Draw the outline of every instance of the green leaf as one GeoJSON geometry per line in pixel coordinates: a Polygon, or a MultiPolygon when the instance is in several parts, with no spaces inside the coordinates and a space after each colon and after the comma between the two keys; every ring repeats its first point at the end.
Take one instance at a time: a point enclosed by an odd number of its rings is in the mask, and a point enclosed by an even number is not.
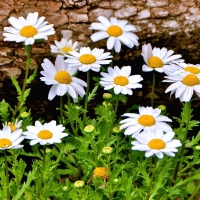
{"type": "Polygon", "coordinates": [[[11,77],[11,80],[16,89],[19,96],[21,95],[21,89],[19,85],[17,79],[16,81],[15,77],[11,77]]]}
{"type": "Polygon", "coordinates": [[[120,94],[119,97],[119,101],[123,102],[121,103],[126,103],[127,99],[128,98],[124,95],[120,94]]]}
{"type": "Polygon", "coordinates": [[[38,67],[36,67],[33,72],[33,73],[27,80],[26,84],[28,84],[32,82],[35,78],[37,74],[38,67]]]}
{"type": "Polygon", "coordinates": [[[19,107],[19,111],[22,109],[26,101],[26,100],[30,93],[30,88],[28,89],[26,89],[23,96],[21,97],[20,95],[18,98],[19,101],[21,101],[21,103],[19,107]]]}
{"type": "Polygon", "coordinates": [[[192,130],[194,128],[192,127],[197,127],[200,123],[199,121],[194,120],[190,120],[188,130],[192,130]]]}
{"type": "Polygon", "coordinates": [[[198,143],[200,140],[200,130],[197,135],[195,136],[197,137],[192,137],[192,139],[188,144],[187,142],[186,147],[188,147],[188,148],[193,146],[197,144],[198,144],[198,143]]]}
{"type": "Polygon", "coordinates": [[[122,175],[122,185],[124,189],[125,193],[125,200],[132,200],[135,192],[134,193],[133,186],[133,176],[129,177],[128,177],[127,173],[123,172],[122,175]]]}
{"type": "Polygon", "coordinates": [[[16,200],[20,199],[20,198],[23,194],[26,189],[27,188],[28,188],[33,180],[34,180],[36,171],[37,171],[37,168],[33,168],[33,171],[29,172],[28,174],[26,183],[24,183],[21,189],[17,194],[12,200],[16,200]]]}
{"type": "Polygon", "coordinates": [[[96,97],[96,92],[99,86],[97,86],[99,85],[95,86],[91,93],[89,93],[88,98],[88,102],[90,102],[93,98],[94,100],[95,95],[96,97]]]}
{"type": "Polygon", "coordinates": [[[194,175],[190,177],[189,177],[184,180],[179,180],[181,181],[177,183],[174,187],[179,187],[183,185],[193,181],[194,180],[200,180],[200,173],[194,175]]]}
{"type": "Polygon", "coordinates": [[[8,121],[9,113],[9,105],[6,101],[5,103],[5,100],[2,100],[0,103],[0,115],[3,122],[4,122],[8,121]]]}
{"type": "Polygon", "coordinates": [[[5,168],[4,163],[0,168],[0,175],[1,185],[0,189],[3,189],[1,190],[3,191],[0,190],[0,197],[5,197],[6,195],[6,181],[5,168]]]}

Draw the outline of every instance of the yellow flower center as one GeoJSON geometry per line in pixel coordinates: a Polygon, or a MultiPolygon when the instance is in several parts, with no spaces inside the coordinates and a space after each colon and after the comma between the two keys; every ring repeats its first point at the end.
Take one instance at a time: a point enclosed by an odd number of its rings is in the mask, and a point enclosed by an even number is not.
{"type": "Polygon", "coordinates": [[[80,56],[79,61],[83,64],[91,64],[95,62],[96,61],[96,57],[91,54],[82,54],[84,55],[80,56]]]}
{"type": "Polygon", "coordinates": [[[166,145],[164,141],[160,139],[152,139],[148,144],[148,146],[152,149],[158,149],[156,150],[164,149],[166,145]]]}
{"type": "Polygon", "coordinates": [[[72,51],[74,50],[70,47],[64,47],[60,49],[62,50],[61,51],[64,53],[69,53],[67,52],[72,51]]]}
{"type": "Polygon", "coordinates": [[[187,66],[184,70],[188,72],[190,72],[194,74],[199,74],[200,73],[200,69],[196,67],[191,66],[187,66]]]}
{"type": "Polygon", "coordinates": [[[160,58],[156,56],[151,56],[153,57],[149,58],[148,62],[148,66],[152,68],[159,68],[163,67],[164,64],[160,58]]]}
{"type": "Polygon", "coordinates": [[[112,25],[109,27],[108,28],[106,31],[110,36],[117,37],[121,35],[122,35],[123,31],[119,26],[115,25],[112,25]]]}
{"type": "Polygon", "coordinates": [[[72,82],[72,79],[70,75],[67,71],[63,70],[60,71],[56,74],[54,78],[58,83],[63,84],[68,84],[72,82]]]}
{"type": "Polygon", "coordinates": [[[107,170],[105,167],[99,167],[95,168],[95,170],[93,172],[93,174],[95,178],[98,177],[103,179],[104,180],[108,179],[109,177],[107,170]]]}
{"type": "Polygon", "coordinates": [[[17,127],[11,122],[8,122],[8,126],[10,127],[12,132],[14,132],[15,131],[17,127]]]}
{"type": "Polygon", "coordinates": [[[9,139],[5,138],[1,138],[0,141],[0,148],[6,148],[12,145],[12,143],[9,139]]]}
{"type": "Polygon", "coordinates": [[[40,138],[45,140],[48,139],[52,138],[53,135],[52,132],[51,132],[47,130],[43,130],[39,132],[37,136],[40,138]]]}
{"type": "Polygon", "coordinates": [[[20,35],[27,38],[35,36],[38,32],[36,28],[32,26],[24,26],[20,31],[20,35]]]}
{"type": "Polygon", "coordinates": [[[182,83],[188,86],[200,85],[198,84],[200,84],[200,80],[199,79],[196,75],[192,74],[190,74],[186,75],[182,80],[182,83]]]}
{"type": "Polygon", "coordinates": [[[117,85],[124,86],[128,84],[129,82],[127,78],[123,76],[118,76],[114,78],[114,83],[117,85]]]}
{"type": "Polygon", "coordinates": [[[154,117],[153,117],[150,115],[143,115],[139,117],[138,120],[139,124],[141,124],[143,126],[151,126],[155,124],[155,120],[154,117]]]}

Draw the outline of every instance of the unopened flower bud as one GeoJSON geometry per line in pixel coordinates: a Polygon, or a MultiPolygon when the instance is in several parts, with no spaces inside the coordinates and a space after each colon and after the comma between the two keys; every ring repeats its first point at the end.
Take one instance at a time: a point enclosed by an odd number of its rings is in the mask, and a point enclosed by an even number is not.
{"type": "Polygon", "coordinates": [[[85,183],[83,182],[85,181],[79,180],[75,182],[74,185],[75,188],[80,188],[84,187],[85,183]]]}
{"type": "Polygon", "coordinates": [[[102,152],[103,153],[108,155],[112,153],[113,152],[113,148],[109,146],[105,146],[107,147],[103,147],[102,152]]]}
{"type": "Polygon", "coordinates": [[[83,108],[80,106],[76,105],[75,108],[78,112],[79,111],[83,108]]]}
{"type": "Polygon", "coordinates": [[[113,128],[113,133],[120,133],[121,132],[120,127],[119,125],[115,126],[113,128]]]}
{"type": "Polygon", "coordinates": [[[94,126],[92,125],[87,125],[84,129],[85,132],[88,133],[92,133],[94,130],[94,126]]]}
{"type": "Polygon", "coordinates": [[[165,105],[159,105],[158,108],[163,112],[165,112],[167,108],[165,105]]]}
{"type": "Polygon", "coordinates": [[[53,149],[47,148],[46,149],[46,153],[50,153],[52,150],[53,149]]]}
{"type": "Polygon", "coordinates": [[[26,118],[30,116],[30,113],[28,112],[22,112],[20,115],[21,118],[26,118]]]}
{"type": "Polygon", "coordinates": [[[119,181],[119,179],[115,178],[117,179],[113,179],[114,184],[115,183],[118,183],[119,181]]]}
{"type": "Polygon", "coordinates": [[[106,107],[111,107],[113,105],[109,102],[105,101],[101,104],[106,107]]]}
{"type": "Polygon", "coordinates": [[[63,191],[68,191],[68,187],[66,186],[64,186],[63,189],[63,191]]]}
{"type": "Polygon", "coordinates": [[[104,93],[103,95],[103,99],[106,100],[111,100],[112,98],[112,94],[108,93],[104,93]]]}
{"type": "Polygon", "coordinates": [[[200,150],[200,145],[198,145],[194,147],[196,150],[200,150]]]}

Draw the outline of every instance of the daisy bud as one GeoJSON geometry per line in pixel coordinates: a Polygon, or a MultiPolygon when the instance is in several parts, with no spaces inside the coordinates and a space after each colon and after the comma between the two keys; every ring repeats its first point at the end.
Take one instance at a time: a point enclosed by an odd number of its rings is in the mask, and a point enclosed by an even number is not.
{"type": "Polygon", "coordinates": [[[46,153],[50,153],[52,150],[53,149],[47,148],[46,149],[46,153]]]}
{"type": "Polygon", "coordinates": [[[198,145],[194,147],[196,150],[200,150],[200,145],[198,145]]]}
{"type": "Polygon", "coordinates": [[[68,191],[68,187],[66,186],[64,186],[63,189],[63,191],[68,191]]]}
{"type": "Polygon", "coordinates": [[[85,132],[88,133],[92,133],[94,130],[94,126],[92,125],[87,125],[84,129],[85,132]]]}
{"type": "Polygon", "coordinates": [[[106,107],[111,107],[113,105],[109,102],[105,101],[101,104],[106,107]]]}
{"type": "Polygon", "coordinates": [[[83,182],[85,181],[79,180],[75,182],[74,185],[75,188],[80,188],[84,187],[85,183],[83,182]]]}
{"type": "Polygon", "coordinates": [[[30,113],[28,112],[22,112],[21,114],[20,112],[20,117],[24,119],[29,117],[30,115],[30,113]]]}
{"type": "Polygon", "coordinates": [[[121,132],[120,127],[119,125],[115,126],[113,128],[113,133],[116,133],[117,134],[121,132]]]}
{"type": "Polygon", "coordinates": [[[109,146],[105,146],[107,147],[103,147],[102,152],[103,153],[107,155],[109,155],[113,152],[113,148],[109,146]]]}
{"type": "Polygon", "coordinates": [[[83,108],[82,107],[77,105],[76,107],[75,105],[75,109],[78,111],[79,111],[83,108]]]}
{"type": "Polygon", "coordinates": [[[113,179],[114,184],[115,183],[118,183],[119,181],[119,179],[115,178],[117,179],[113,179]]]}
{"type": "Polygon", "coordinates": [[[107,101],[112,99],[112,94],[108,93],[104,93],[103,95],[103,99],[107,101]]]}
{"type": "Polygon", "coordinates": [[[159,105],[158,108],[163,112],[165,112],[167,108],[165,105],[159,105]]]}

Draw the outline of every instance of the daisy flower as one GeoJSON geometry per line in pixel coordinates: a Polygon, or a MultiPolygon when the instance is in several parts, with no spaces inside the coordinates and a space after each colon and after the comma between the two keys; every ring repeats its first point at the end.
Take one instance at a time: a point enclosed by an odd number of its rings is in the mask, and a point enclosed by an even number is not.
{"type": "Polygon", "coordinates": [[[120,130],[125,129],[126,129],[124,133],[126,135],[132,135],[133,138],[139,133],[142,131],[146,131],[149,130],[153,131],[157,129],[160,129],[165,132],[172,131],[172,128],[166,123],[164,122],[172,122],[172,120],[166,116],[160,115],[161,111],[161,110],[157,108],[153,109],[152,107],[139,107],[139,114],[131,113],[126,113],[123,115],[121,116],[125,117],[129,117],[128,118],[121,121],[120,122],[120,130]]]}
{"type": "Polygon", "coordinates": [[[181,102],[189,102],[191,99],[193,95],[194,90],[199,97],[200,97],[200,74],[196,74],[187,72],[183,72],[179,74],[174,74],[170,76],[165,76],[166,80],[162,81],[164,82],[168,82],[173,83],[166,89],[165,93],[170,92],[171,92],[170,97],[174,92],[175,94],[175,98],[179,98],[181,102]]]}
{"type": "Polygon", "coordinates": [[[92,70],[99,73],[101,65],[109,64],[112,61],[108,58],[111,58],[110,52],[104,53],[104,49],[101,49],[95,48],[92,50],[88,47],[81,47],[80,49],[80,53],[76,52],[69,52],[70,55],[66,55],[66,56],[68,59],[64,61],[70,66],[73,67],[78,67],[79,71],[81,71],[85,72],[91,69],[92,70]]]}
{"type": "Polygon", "coordinates": [[[132,95],[133,93],[131,89],[140,88],[142,88],[142,85],[137,82],[139,82],[143,80],[143,78],[139,75],[130,75],[131,73],[131,67],[129,66],[125,66],[120,69],[118,66],[113,67],[115,68],[108,67],[108,73],[102,72],[101,71],[101,75],[104,77],[99,79],[101,79],[100,83],[104,88],[104,90],[108,90],[112,88],[114,88],[115,95],[120,93],[125,94],[132,95]]]}
{"type": "Polygon", "coordinates": [[[22,124],[22,120],[21,119],[18,123],[18,119],[16,119],[15,122],[4,122],[6,123],[2,125],[5,126],[9,126],[10,127],[12,132],[18,129],[20,129],[22,124]]]}
{"type": "Polygon", "coordinates": [[[86,82],[82,81],[82,80],[72,76],[77,72],[77,68],[72,68],[67,65],[64,61],[63,57],[61,55],[57,55],[55,63],[55,67],[48,59],[44,59],[44,62],[42,63],[42,67],[44,71],[41,71],[41,73],[44,77],[39,78],[46,83],[45,84],[49,85],[53,85],[50,90],[49,92],[48,99],[52,100],[56,95],[61,96],[65,95],[67,93],[75,100],[77,99],[79,94],[82,98],[85,94],[85,89],[84,91],[83,86],[87,86],[86,82]]]}
{"type": "Polygon", "coordinates": [[[60,143],[62,138],[68,136],[68,134],[62,132],[66,129],[61,124],[57,125],[55,120],[50,121],[52,122],[42,124],[38,121],[35,121],[35,126],[27,126],[27,131],[23,133],[25,137],[25,139],[27,139],[31,140],[30,145],[32,146],[38,143],[41,145],[52,144],[56,143],[60,143]]]}
{"type": "Polygon", "coordinates": [[[16,41],[17,43],[20,42],[25,42],[25,45],[33,44],[37,39],[43,39],[47,40],[47,36],[51,35],[55,33],[53,26],[53,24],[47,25],[46,26],[47,22],[43,20],[46,18],[44,17],[42,17],[38,18],[38,12],[33,12],[35,13],[29,13],[26,19],[23,17],[19,17],[18,19],[14,17],[10,17],[8,20],[13,27],[6,27],[3,29],[7,32],[2,34],[5,36],[4,41],[16,41]]]}
{"type": "Polygon", "coordinates": [[[121,48],[121,42],[127,46],[127,47],[132,48],[135,46],[133,45],[137,46],[139,45],[138,40],[140,38],[133,33],[131,32],[136,30],[136,28],[132,25],[126,24],[129,22],[125,20],[118,20],[114,17],[112,17],[111,16],[110,21],[106,18],[102,16],[99,16],[98,19],[100,23],[98,23],[96,22],[91,24],[90,29],[96,30],[100,31],[91,35],[91,38],[93,42],[95,42],[103,39],[108,38],[107,43],[107,49],[110,50],[114,48],[116,52],[120,52],[121,48]]]}
{"type": "Polygon", "coordinates": [[[179,69],[180,67],[176,65],[177,63],[185,61],[181,59],[178,59],[182,57],[182,56],[178,54],[176,55],[171,55],[175,52],[171,50],[168,51],[164,46],[162,49],[154,47],[153,50],[151,44],[144,44],[142,47],[142,51],[141,55],[142,55],[144,60],[146,64],[145,63],[142,67],[142,71],[147,72],[153,71],[154,70],[158,72],[163,73],[163,72],[168,75],[179,69]]]}
{"type": "Polygon", "coordinates": [[[22,129],[18,129],[12,132],[11,128],[9,127],[11,126],[4,126],[2,130],[0,130],[0,150],[13,149],[18,149],[23,147],[24,146],[19,144],[24,140],[24,136],[22,136],[22,129]]]}
{"type": "Polygon", "coordinates": [[[77,51],[78,42],[74,42],[73,44],[72,40],[68,40],[64,38],[62,38],[60,42],[56,41],[54,41],[55,43],[55,45],[50,45],[51,51],[53,53],[55,53],[63,55],[63,56],[69,53],[70,52],[77,51]]]}
{"type": "Polygon", "coordinates": [[[180,68],[172,74],[179,74],[183,72],[183,71],[188,72],[194,74],[200,74],[200,66],[198,63],[197,65],[184,63],[178,63],[178,64],[180,68]]]}
{"type": "Polygon", "coordinates": [[[162,130],[158,129],[154,131],[146,131],[142,132],[136,136],[135,137],[136,141],[133,141],[132,144],[133,145],[132,150],[146,151],[145,156],[145,157],[149,157],[155,154],[158,158],[162,159],[163,157],[163,153],[169,156],[175,157],[173,156],[175,156],[174,152],[178,152],[179,151],[175,148],[181,146],[181,142],[178,140],[173,138],[175,134],[174,132],[168,132],[164,134],[162,130]]]}

